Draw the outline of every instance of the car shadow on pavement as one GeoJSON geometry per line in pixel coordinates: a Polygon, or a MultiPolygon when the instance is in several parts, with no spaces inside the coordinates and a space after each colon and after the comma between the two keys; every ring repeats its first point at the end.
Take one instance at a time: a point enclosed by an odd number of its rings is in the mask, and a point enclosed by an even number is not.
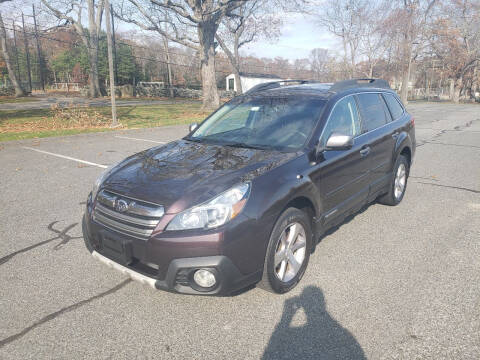
{"type": "Polygon", "coordinates": [[[328,359],[366,359],[363,350],[353,335],[339,324],[327,311],[322,290],[315,286],[307,286],[300,295],[286,300],[284,306],[282,317],[275,329],[264,352],[262,359],[328,359]],[[298,325],[298,318],[304,321],[298,325]],[[304,312],[304,316],[301,316],[300,312],[304,312]]]}
{"type": "Polygon", "coordinates": [[[312,250],[312,254],[316,251],[316,247],[321,241],[341,228],[342,226],[347,224],[354,220],[356,217],[365,212],[372,206],[379,205],[377,201],[373,201],[364,205],[357,211],[347,216],[339,223],[331,227],[319,236],[316,242],[314,242],[314,245],[312,250]]]}

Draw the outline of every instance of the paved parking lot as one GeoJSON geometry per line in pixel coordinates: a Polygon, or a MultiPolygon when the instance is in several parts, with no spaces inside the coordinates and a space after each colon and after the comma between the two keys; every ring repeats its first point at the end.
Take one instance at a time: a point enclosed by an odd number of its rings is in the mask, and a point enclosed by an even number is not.
{"type": "Polygon", "coordinates": [[[280,297],[255,288],[234,297],[220,298],[186,296],[157,291],[130,280],[93,259],[84,247],[80,224],[86,197],[102,168],[140,150],[178,138],[187,132],[185,126],[80,135],[67,137],[0,143],[0,359],[49,358],[280,359],[368,358],[373,359],[480,359],[480,106],[421,103],[407,106],[415,117],[419,144],[406,195],[400,206],[390,207],[374,204],[323,238],[312,257],[302,283],[290,293],[280,297]]]}

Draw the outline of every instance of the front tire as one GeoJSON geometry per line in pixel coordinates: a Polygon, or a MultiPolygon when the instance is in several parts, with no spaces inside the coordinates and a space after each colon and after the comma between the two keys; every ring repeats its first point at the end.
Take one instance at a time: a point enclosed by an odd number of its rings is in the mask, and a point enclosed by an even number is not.
{"type": "Polygon", "coordinates": [[[264,267],[263,277],[259,285],[263,289],[279,294],[288,292],[295,287],[302,278],[308,264],[312,246],[312,238],[311,219],[307,213],[296,208],[287,208],[281,215],[277,221],[272,231],[267,249],[264,267]]]}
{"type": "Polygon", "coordinates": [[[395,163],[394,170],[392,175],[392,179],[389,185],[389,192],[381,197],[380,197],[378,201],[383,204],[391,206],[395,206],[399,204],[402,200],[404,196],[406,190],[408,177],[409,173],[409,163],[406,157],[402,155],[399,155],[395,163]]]}

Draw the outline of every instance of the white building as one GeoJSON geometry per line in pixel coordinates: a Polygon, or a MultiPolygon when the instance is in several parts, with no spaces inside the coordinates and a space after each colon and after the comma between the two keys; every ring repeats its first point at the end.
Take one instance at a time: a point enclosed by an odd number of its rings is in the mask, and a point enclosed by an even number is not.
{"type": "MultiPolygon", "coordinates": [[[[246,73],[240,72],[240,78],[242,90],[244,92],[259,84],[274,81],[284,80],[275,75],[266,74],[246,73]]],[[[226,91],[237,91],[237,85],[235,81],[235,77],[233,73],[226,77],[226,91]]]]}

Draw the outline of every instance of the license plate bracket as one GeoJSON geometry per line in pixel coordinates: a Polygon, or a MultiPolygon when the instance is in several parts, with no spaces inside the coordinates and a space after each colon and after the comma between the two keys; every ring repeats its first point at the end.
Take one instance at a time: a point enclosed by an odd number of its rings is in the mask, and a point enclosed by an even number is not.
{"type": "Polygon", "coordinates": [[[132,262],[132,246],[131,241],[126,240],[122,239],[114,239],[108,236],[104,235],[102,238],[102,247],[105,255],[122,264],[127,265],[132,262]]]}

